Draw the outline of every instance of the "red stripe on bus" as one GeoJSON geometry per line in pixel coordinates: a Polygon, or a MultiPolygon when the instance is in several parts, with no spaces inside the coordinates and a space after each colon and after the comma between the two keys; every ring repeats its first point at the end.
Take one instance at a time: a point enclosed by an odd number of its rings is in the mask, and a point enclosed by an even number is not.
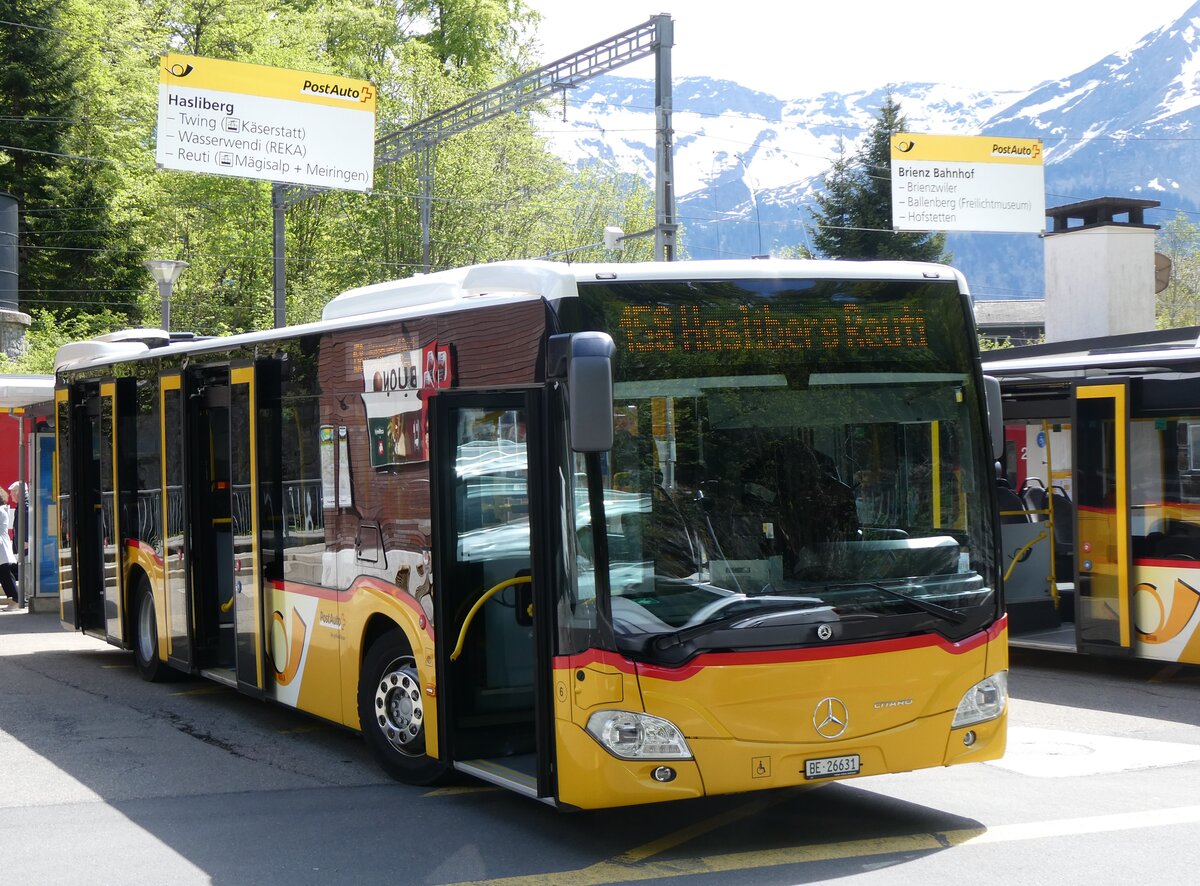
{"type": "Polygon", "coordinates": [[[932,635],[848,644],[842,646],[753,652],[702,654],[683,667],[675,668],[633,662],[614,652],[592,649],[576,655],[555,657],[553,665],[556,669],[585,667],[590,664],[608,665],[624,672],[669,681],[685,681],[708,667],[777,664],[841,659],[935,647],[954,655],[964,654],[998,638],[1008,628],[1006,614],[987,629],[956,642],[948,641],[938,635],[932,635]]]}
{"type": "MultiPolygon", "coordinates": [[[[433,627],[418,601],[406,592],[391,584],[364,576],[357,579],[348,590],[352,592],[359,588],[368,587],[395,599],[415,612],[419,617],[418,624],[422,625],[425,632],[432,641],[434,637],[433,627]]],[[[343,592],[321,586],[289,581],[271,580],[270,585],[274,590],[295,593],[299,595],[340,602],[343,592]]]]}
{"type": "Polygon", "coordinates": [[[1143,566],[1165,568],[1186,569],[1191,570],[1200,569],[1200,562],[1187,559],[1151,558],[1137,558],[1133,561],[1135,566],[1143,566]]]}
{"type": "Polygon", "coordinates": [[[127,547],[141,551],[147,555],[157,564],[161,566],[163,561],[161,556],[157,552],[152,545],[137,539],[127,539],[127,547]]]}
{"type": "Polygon", "coordinates": [[[270,585],[274,590],[323,599],[337,601],[341,595],[339,591],[321,586],[283,580],[271,580],[270,585]]]}

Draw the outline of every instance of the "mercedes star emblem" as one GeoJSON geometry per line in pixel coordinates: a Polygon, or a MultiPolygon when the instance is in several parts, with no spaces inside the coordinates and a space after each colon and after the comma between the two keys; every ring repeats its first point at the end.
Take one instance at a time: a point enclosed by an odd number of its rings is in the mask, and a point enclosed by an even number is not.
{"type": "Polygon", "coordinates": [[[848,727],[848,710],[845,704],[839,699],[835,697],[826,697],[817,704],[814,711],[813,720],[814,726],[818,734],[827,739],[834,739],[842,735],[848,727]]]}

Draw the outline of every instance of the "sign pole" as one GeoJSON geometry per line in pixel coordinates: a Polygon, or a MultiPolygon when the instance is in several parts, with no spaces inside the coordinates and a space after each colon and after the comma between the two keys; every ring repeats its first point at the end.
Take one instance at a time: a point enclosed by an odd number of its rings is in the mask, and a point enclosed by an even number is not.
{"type": "Polygon", "coordinates": [[[273,284],[274,306],[274,328],[283,328],[286,324],[286,316],[285,239],[284,186],[277,182],[272,182],[271,199],[273,222],[273,284]]]}

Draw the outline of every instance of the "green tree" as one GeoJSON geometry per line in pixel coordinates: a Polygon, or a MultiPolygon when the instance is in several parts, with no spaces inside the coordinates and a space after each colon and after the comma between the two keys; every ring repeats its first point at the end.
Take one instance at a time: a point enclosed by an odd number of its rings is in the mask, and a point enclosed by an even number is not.
{"type": "Polygon", "coordinates": [[[880,108],[879,116],[857,153],[848,158],[843,149],[825,180],[827,190],[816,198],[817,208],[813,215],[815,226],[813,241],[818,251],[829,257],[865,259],[898,259],[919,261],[948,262],[951,257],[945,250],[945,233],[896,232],[892,229],[891,169],[891,139],[896,133],[907,131],[907,122],[901,113],[899,104],[889,94],[880,108]]]}
{"type": "Polygon", "coordinates": [[[1186,214],[1180,210],[1171,221],[1163,225],[1157,235],[1157,250],[1171,261],[1171,273],[1167,287],[1156,296],[1156,324],[1158,328],[1171,328],[1200,324],[1200,227],[1190,221],[1186,214]]]}
{"type": "MultiPolygon", "coordinates": [[[[273,323],[271,185],[267,182],[154,169],[159,57],[172,51],[367,79],[378,88],[377,133],[386,134],[459,102],[531,65],[530,15],[522,0],[269,0],[265,5],[237,0],[0,0],[0,20],[30,27],[0,26],[0,117],[6,120],[0,151],[0,187],[18,194],[24,223],[22,307],[35,315],[23,370],[45,370],[61,335],[159,323],[160,297],[142,262],[149,257],[186,259],[190,265],[173,291],[172,327],[210,334],[265,328],[273,323]]],[[[432,264],[436,267],[553,253],[600,241],[607,224],[638,232],[652,226],[651,193],[644,184],[598,167],[576,173],[550,153],[528,118],[514,113],[466,131],[436,146],[432,264]]],[[[347,288],[410,275],[422,261],[416,157],[378,168],[372,194],[332,191],[290,203],[286,211],[287,316],[289,323],[315,319],[328,299],[347,288]]],[[[624,258],[649,257],[650,240],[630,242],[624,258]]]]}
{"type": "Polygon", "coordinates": [[[527,28],[539,20],[539,15],[521,0],[401,0],[400,9],[410,17],[417,39],[430,47],[445,66],[457,69],[484,69],[496,74],[505,60],[529,61],[522,54],[522,40],[527,34],[527,28]]]}
{"type": "Polygon", "coordinates": [[[128,229],[123,220],[121,158],[131,141],[146,134],[125,126],[122,81],[133,52],[118,43],[117,53],[101,58],[96,47],[104,42],[106,18],[116,24],[138,19],[135,0],[0,0],[0,30],[6,39],[0,41],[0,119],[5,120],[3,142],[9,147],[0,149],[0,188],[16,195],[20,208],[20,304],[26,311],[42,307],[70,315],[109,305],[129,318],[137,287],[124,259],[129,249],[128,229]]]}
{"type": "Polygon", "coordinates": [[[840,140],[838,156],[824,179],[824,190],[816,194],[815,199],[818,209],[814,214],[816,225],[812,232],[812,243],[818,254],[830,257],[855,257],[861,253],[859,222],[855,209],[860,188],[860,174],[853,157],[847,153],[845,142],[840,140]]]}

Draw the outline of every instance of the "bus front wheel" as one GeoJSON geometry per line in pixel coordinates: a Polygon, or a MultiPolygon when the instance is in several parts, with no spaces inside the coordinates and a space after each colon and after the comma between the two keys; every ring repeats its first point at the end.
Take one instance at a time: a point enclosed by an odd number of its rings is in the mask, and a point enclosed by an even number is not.
{"type": "Polygon", "coordinates": [[[358,711],[364,739],[380,766],[393,778],[411,784],[432,784],[446,773],[446,765],[425,753],[424,701],[415,660],[401,630],[394,629],[379,637],[368,650],[364,659],[358,694],[358,711]]]}

